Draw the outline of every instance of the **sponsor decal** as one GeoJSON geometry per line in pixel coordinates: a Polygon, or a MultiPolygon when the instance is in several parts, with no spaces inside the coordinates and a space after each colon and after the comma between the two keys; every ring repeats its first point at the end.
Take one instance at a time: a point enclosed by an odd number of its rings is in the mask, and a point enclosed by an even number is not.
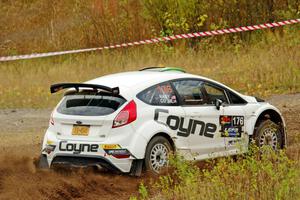
{"type": "Polygon", "coordinates": [[[240,139],[236,139],[228,141],[227,146],[233,146],[237,144],[242,142],[242,140],[240,139]]]}
{"type": "Polygon", "coordinates": [[[241,132],[242,134],[241,127],[224,127],[223,132],[221,130],[221,136],[224,137],[241,137],[241,132]]]}
{"type": "Polygon", "coordinates": [[[59,150],[62,151],[70,152],[74,152],[74,154],[78,154],[82,152],[98,152],[99,146],[98,144],[85,144],[79,143],[81,144],[75,143],[69,143],[66,141],[61,141],[59,144],[59,150]]]}
{"type": "Polygon", "coordinates": [[[159,121],[159,113],[168,113],[168,110],[162,109],[156,109],[155,111],[154,120],[160,123],[167,124],[171,130],[177,130],[177,134],[178,136],[187,137],[191,134],[197,134],[201,136],[210,137],[208,138],[213,138],[215,133],[217,129],[217,125],[212,123],[206,123],[203,121],[191,119],[188,120],[188,125],[183,125],[186,123],[184,123],[186,119],[185,118],[173,115],[168,115],[166,122],[159,121]]]}
{"type": "Polygon", "coordinates": [[[104,144],[102,145],[101,145],[105,152],[104,156],[110,155],[114,157],[119,159],[122,158],[128,158],[132,155],[131,154],[127,149],[121,148],[121,146],[117,144],[104,144]]]}
{"type": "Polygon", "coordinates": [[[119,144],[102,144],[101,146],[104,150],[107,149],[120,149],[121,148],[119,144]]]}
{"type": "Polygon", "coordinates": [[[59,144],[59,150],[61,151],[72,152],[75,154],[79,154],[82,152],[94,152],[94,153],[98,152],[98,149],[101,148],[108,154],[113,151],[114,152],[118,150],[120,150],[120,152],[124,151],[119,144],[101,144],[103,145],[95,144],[73,143],[69,143],[66,141],[61,141],[59,144]]]}
{"type": "Polygon", "coordinates": [[[52,145],[55,144],[53,141],[47,140],[46,144],[48,145],[52,145]]]}
{"type": "Polygon", "coordinates": [[[241,137],[242,133],[243,133],[244,121],[244,116],[220,116],[219,120],[220,122],[221,128],[220,132],[222,137],[241,137]]]}
{"type": "Polygon", "coordinates": [[[220,119],[220,124],[222,125],[226,125],[231,124],[231,117],[229,116],[221,116],[220,119]]]}
{"type": "Polygon", "coordinates": [[[55,150],[56,146],[57,145],[49,144],[48,145],[48,141],[46,147],[41,151],[43,152],[47,152],[45,153],[49,154],[55,150]]]}
{"type": "Polygon", "coordinates": [[[130,152],[126,149],[109,149],[104,151],[109,155],[130,155],[130,152]]]}
{"type": "Polygon", "coordinates": [[[176,96],[174,95],[170,96],[172,95],[166,94],[160,94],[159,97],[159,103],[162,104],[175,104],[177,103],[176,96]]]}

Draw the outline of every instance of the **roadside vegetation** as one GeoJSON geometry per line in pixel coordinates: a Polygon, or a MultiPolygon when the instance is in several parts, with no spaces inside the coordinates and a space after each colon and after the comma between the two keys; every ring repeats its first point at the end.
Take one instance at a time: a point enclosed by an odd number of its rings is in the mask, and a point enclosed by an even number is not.
{"type": "Polygon", "coordinates": [[[67,55],[58,57],[46,58],[0,63],[0,108],[46,108],[53,107],[61,97],[60,94],[51,95],[49,91],[50,84],[61,82],[79,82],[86,81],[107,74],[124,71],[135,70],[149,66],[174,66],[184,68],[187,72],[196,74],[206,76],[219,81],[243,93],[263,97],[275,94],[300,92],[300,50],[299,52],[300,41],[299,32],[287,32],[284,38],[272,33],[263,41],[253,44],[239,44],[226,46],[217,43],[213,45],[204,42],[199,44],[198,50],[190,49],[185,47],[184,41],[179,42],[176,48],[168,46],[164,44],[106,51],[90,54],[67,55]]]}
{"type": "Polygon", "coordinates": [[[197,200],[206,199],[216,200],[223,199],[231,199],[235,200],[246,199],[274,199],[279,200],[283,199],[287,200],[300,199],[300,192],[299,188],[300,180],[299,161],[298,163],[289,158],[284,151],[276,152],[265,147],[263,154],[253,145],[252,151],[245,155],[234,158],[230,157],[204,162],[201,167],[189,162],[182,160],[180,156],[176,156],[171,159],[169,172],[165,176],[160,176],[158,180],[146,186],[142,183],[139,188],[139,196],[130,199],[162,199],[166,200],[183,199],[193,199],[197,200]]]}
{"type": "MultiPolygon", "coordinates": [[[[194,0],[112,0],[68,0],[64,1],[58,0],[0,0],[0,55],[13,55],[64,50],[69,49],[87,48],[134,41],[161,36],[191,32],[195,32],[241,26],[251,25],[283,20],[300,18],[300,0],[258,0],[254,2],[243,0],[212,0],[208,1],[194,0]]],[[[215,37],[207,39],[195,39],[187,41],[186,48],[197,48],[199,42],[205,41],[211,44],[216,43],[223,43],[223,46],[240,42],[255,43],[263,38],[264,31],[232,34],[226,37],[215,37]]],[[[283,28],[275,28],[280,34],[284,35],[283,28]]],[[[298,28],[294,25],[287,28],[291,30],[298,28]]],[[[172,42],[170,45],[177,45],[172,42]]]]}

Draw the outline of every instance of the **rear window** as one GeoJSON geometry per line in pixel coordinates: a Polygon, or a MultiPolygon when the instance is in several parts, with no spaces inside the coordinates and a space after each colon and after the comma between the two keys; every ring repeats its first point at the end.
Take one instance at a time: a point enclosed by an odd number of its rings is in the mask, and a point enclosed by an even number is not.
{"type": "Polygon", "coordinates": [[[113,96],[107,93],[94,91],[82,91],[80,92],[74,92],[66,94],[59,106],[57,110],[59,113],[69,115],[93,116],[99,116],[108,115],[112,113],[118,109],[122,105],[127,101],[120,96],[113,96]]]}

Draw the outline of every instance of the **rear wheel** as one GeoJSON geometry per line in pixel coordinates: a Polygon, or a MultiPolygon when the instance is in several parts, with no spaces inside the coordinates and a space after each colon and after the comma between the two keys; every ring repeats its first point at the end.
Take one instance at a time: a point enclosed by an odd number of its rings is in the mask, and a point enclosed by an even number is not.
{"type": "Polygon", "coordinates": [[[269,146],[273,148],[271,149],[277,150],[282,148],[282,134],[279,125],[278,125],[270,120],[265,120],[261,122],[257,128],[255,136],[255,142],[258,147],[269,146]]]}
{"type": "Polygon", "coordinates": [[[172,148],[169,142],[166,138],[161,136],[156,136],[158,137],[154,137],[149,143],[146,149],[145,162],[145,167],[147,171],[149,171],[153,172],[157,174],[160,172],[161,168],[167,165],[168,163],[168,157],[172,150],[172,148]]]}

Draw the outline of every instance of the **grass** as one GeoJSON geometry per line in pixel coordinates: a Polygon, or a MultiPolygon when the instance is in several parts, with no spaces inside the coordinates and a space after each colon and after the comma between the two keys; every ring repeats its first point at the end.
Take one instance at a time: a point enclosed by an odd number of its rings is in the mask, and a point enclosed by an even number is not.
{"type": "Polygon", "coordinates": [[[222,44],[216,44],[212,46],[204,40],[198,45],[197,50],[191,49],[185,47],[184,41],[176,42],[175,47],[170,47],[163,44],[146,46],[124,49],[105,51],[89,54],[68,55],[55,57],[0,63],[0,108],[44,108],[53,107],[62,96],[57,94],[51,96],[49,90],[50,84],[60,82],[81,82],[107,74],[138,69],[147,66],[176,66],[183,67],[188,72],[201,75],[206,76],[219,81],[243,93],[253,95],[265,97],[272,94],[300,92],[300,53],[299,49],[300,41],[299,36],[296,31],[295,33],[286,33],[284,38],[269,33],[268,40],[261,41],[256,44],[239,44],[231,45],[226,47],[222,44]]]}
{"type": "Polygon", "coordinates": [[[159,180],[148,187],[141,183],[139,190],[140,199],[161,199],[168,200],[181,199],[179,200],[193,199],[197,200],[206,199],[216,200],[223,199],[237,200],[244,199],[274,199],[278,200],[285,199],[300,199],[300,192],[299,188],[300,182],[300,163],[294,161],[288,157],[285,151],[275,152],[270,149],[264,149],[265,153],[261,154],[256,147],[252,147],[252,152],[234,159],[229,157],[211,161],[206,163],[206,169],[197,167],[195,164],[185,161],[177,155],[169,161],[173,170],[166,175],[160,176],[159,180]]]}

